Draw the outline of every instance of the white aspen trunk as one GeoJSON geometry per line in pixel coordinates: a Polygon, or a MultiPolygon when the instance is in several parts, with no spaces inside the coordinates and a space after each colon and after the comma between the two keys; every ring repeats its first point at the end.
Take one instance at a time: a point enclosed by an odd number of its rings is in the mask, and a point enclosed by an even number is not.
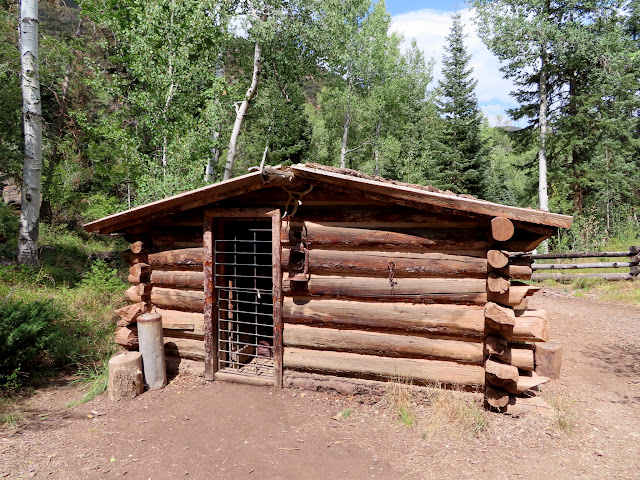
{"type": "MultiPolygon", "coordinates": [[[[539,86],[539,121],[540,125],[538,158],[539,164],[539,206],[541,210],[549,211],[548,200],[547,165],[547,148],[546,148],[548,132],[548,92],[547,88],[546,51],[542,46],[540,75],[539,86]]],[[[540,244],[539,249],[540,253],[547,253],[549,248],[546,240],[540,244]]]]}
{"type": "Polygon", "coordinates": [[[38,45],[38,0],[21,0],[20,37],[22,70],[23,118],[25,142],[25,154],[23,170],[23,178],[17,259],[19,264],[34,265],[38,263],[38,242],[41,199],[42,151],[42,123],[40,89],[38,69],[39,62],[38,45]]]}
{"type": "Polygon", "coordinates": [[[375,161],[375,175],[378,176],[379,174],[379,162],[380,154],[379,145],[379,141],[381,125],[381,114],[380,114],[377,121],[376,125],[375,134],[374,157],[375,161]]]}
{"type": "Polygon", "coordinates": [[[341,150],[340,159],[340,168],[346,168],[346,159],[348,136],[351,118],[349,109],[348,107],[344,117],[343,130],[343,134],[341,150]]]}
{"type": "MultiPolygon", "coordinates": [[[[254,53],[254,65],[252,82],[245,96],[245,98],[237,110],[236,118],[228,146],[228,151],[223,180],[227,180],[232,177],[236,154],[237,142],[244,119],[250,103],[256,95],[258,87],[261,71],[261,58],[262,48],[260,42],[256,42],[254,53]]],[[[267,18],[263,16],[263,22],[267,18]]]]}
{"type": "Polygon", "coordinates": [[[539,205],[541,210],[549,211],[548,202],[547,165],[547,148],[546,148],[548,132],[548,99],[547,82],[546,59],[546,53],[544,50],[541,56],[542,65],[540,73],[539,88],[540,103],[539,108],[539,121],[540,125],[538,158],[539,162],[539,205]]]}

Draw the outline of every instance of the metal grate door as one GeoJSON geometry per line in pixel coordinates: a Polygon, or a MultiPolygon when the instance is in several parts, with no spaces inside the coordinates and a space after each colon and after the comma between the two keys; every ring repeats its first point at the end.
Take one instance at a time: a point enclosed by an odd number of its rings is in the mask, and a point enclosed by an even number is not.
{"type": "Polygon", "coordinates": [[[214,285],[217,291],[218,362],[220,370],[230,373],[255,376],[273,377],[274,322],[273,316],[272,231],[268,222],[232,220],[225,222],[223,239],[215,240],[214,251],[214,285]]]}

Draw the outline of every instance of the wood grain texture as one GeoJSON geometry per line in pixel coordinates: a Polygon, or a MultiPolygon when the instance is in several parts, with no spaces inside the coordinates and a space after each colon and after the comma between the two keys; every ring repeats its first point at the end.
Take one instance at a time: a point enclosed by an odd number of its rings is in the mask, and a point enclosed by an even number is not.
{"type": "Polygon", "coordinates": [[[465,385],[484,385],[484,367],[477,365],[471,365],[435,360],[381,357],[342,352],[320,351],[309,350],[286,347],[284,351],[284,367],[296,370],[389,380],[398,379],[408,380],[416,384],[435,383],[465,385]]]}
{"type": "Polygon", "coordinates": [[[393,283],[387,278],[312,276],[308,282],[293,282],[285,280],[283,284],[283,291],[286,296],[301,296],[335,298],[377,302],[404,302],[429,304],[434,303],[473,304],[481,305],[487,302],[485,282],[481,279],[427,278],[416,279],[410,278],[395,278],[393,283]]]}
{"type": "MultiPolygon", "coordinates": [[[[374,248],[392,250],[402,250],[441,251],[460,250],[487,251],[488,244],[483,233],[475,229],[456,229],[415,227],[417,228],[395,228],[391,230],[381,230],[376,227],[370,227],[366,224],[356,224],[341,226],[330,226],[309,222],[305,222],[308,243],[316,248],[324,248],[329,247],[347,249],[357,249],[374,248]]],[[[287,243],[289,239],[287,233],[283,232],[282,243],[287,243]]]]}
{"type": "Polygon", "coordinates": [[[533,342],[548,341],[549,339],[547,316],[545,310],[528,310],[521,312],[516,312],[516,324],[513,326],[507,325],[487,324],[487,333],[499,335],[511,341],[533,342]]]}
{"type": "MultiPolygon", "coordinates": [[[[487,263],[485,258],[457,255],[449,255],[437,253],[416,253],[369,251],[351,251],[327,250],[312,248],[309,252],[309,270],[312,275],[362,276],[380,278],[388,278],[392,268],[395,278],[424,278],[443,277],[486,278],[487,270],[487,263]]],[[[283,270],[288,270],[288,265],[290,254],[289,249],[283,249],[282,256],[283,270]]]]}
{"type": "Polygon", "coordinates": [[[479,306],[447,305],[380,304],[350,301],[293,299],[285,296],[283,307],[284,322],[382,330],[391,330],[432,334],[445,336],[479,338],[483,336],[484,328],[484,309],[479,306]]]}
{"type": "Polygon", "coordinates": [[[165,337],[164,342],[166,354],[193,360],[204,361],[206,356],[205,352],[204,341],[200,340],[181,338],[165,337]]]}
{"type": "Polygon", "coordinates": [[[420,358],[434,358],[466,363],[483,364],[483,345],[479,342],[470,342],[433,338],[417,335],[405,335],[356,330],[343,330],[315,327],[303,325],[287,324],[284,329],[284,343],[286,347],[309,348],[319,350],[343,351],[382,356],[420,358]]]}

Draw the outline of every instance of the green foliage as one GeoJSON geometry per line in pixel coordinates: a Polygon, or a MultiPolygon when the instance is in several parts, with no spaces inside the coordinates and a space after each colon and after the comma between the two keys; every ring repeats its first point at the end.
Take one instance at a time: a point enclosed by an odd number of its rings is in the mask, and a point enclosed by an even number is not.
{"type": "Polygon", "coordinates": [[[0,202],[0,253],[6,253],[2,247],[6,245],[15,246],[18,228],[18,215],[16,211],[13,207],[8,205],[3,202],[0,202]]]}
{"type": "Polygon", "coordinates": [[[44,369],[64,366],[69,363],[71,355],[77,351],[73,336],[73,332],[68,330],[66,326],[61,324],[62,312],[51,301],[17,302],[4,301],[0,306],[0,346],[3,353],[0,359],[0,388],[13,389],[20,387],[28,377],[44,369]]]}
{"type": "Polygon", "coordinates": [[[80,282],[79,287],[94,291],[98,294],[104,293],[111,294],[122,291],[126,284],[119,278],[117,268],[110,268],[104,260],[98,259],[91,265],[90,270],[80,282]]]}
{"type": "Polygon", "coordinates": [[[78,378],[72,381],[71,384],[79,384],[86,388],[86,392],[82,398],[76,401],[68,403],[67,407],[71,407],[89,402],[90,401],[107,390],[109,370],[107,359],[95,364],[81,365],[76,374],[78,378]]]}
{"type": "Polygon", "coordinates": [[[471,57],[464,44],[465,35],[462,26],[460,13],[456,12],[452,17],[453,22],[443,58],[443,79],[439,82],[437,104],[441,119],[442,129],[438,138],[439,144],[437,166],[438,186],[455,192],[475,195],[484,198],[486,193],[486,173],[487,169],[486,150],[480,135],[482,117],[475,92],[477,81],[471,77],[473,70],[469,65],[471,57]]]}

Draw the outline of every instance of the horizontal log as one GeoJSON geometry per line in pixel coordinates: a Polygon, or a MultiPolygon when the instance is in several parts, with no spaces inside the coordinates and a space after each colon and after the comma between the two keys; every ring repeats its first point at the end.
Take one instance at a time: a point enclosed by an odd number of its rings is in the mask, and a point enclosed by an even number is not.
{"type": "Polygon", "coordinates": [[[503,294],[507,292],[510,286],[510,280],[496,273],[492,272],[488,274],[487,283],[487,289],[491,292],[501,294],[503,294]]]}
{"type": "MultiPolygon", "coordinates": [[[[328,226],[352,226],[358,224],[366,224],[366,228],[377,228],[381,229],[398,228],[419,228],[430,227],[459,229],[488,228],[489,223],[486,217],[474,216],[468,214],[462,215],[431,214],[420,212],[414,209],[406,209],[395,207],[391,209],[387,208],[366,209],[357,208],[340,209],[336,208],[328,209],[306,208],[302,211],[298,211],[295,218],[298,222],[302,221],[316,223],[321,223],[328,226]]],[[[308,196],[304,197],[304,203],[306,207],[308,196]]],[[[328,194],[335,195],[335,191],[328,194]]]]}
{"type": "MultiPolygon", "coordinates": [[[[392,268],[395,278],[459,277],[470,278],[485,278],[487,271],[487,259],[460,255],[449,255],[437,253],[414,253],[392,252],[323,250],[312,248],[309,252],[309,272],[314,275],[364,276],[382,278],[388,278],[392,268]]],[[[282,267],[284,271],[288,270],[290,252],[287,248],[282,250],[282,267]]]]}
{"type": "Polygon", "coordinates": [[[147,303],[143,302],[138,302],[118,309],[113,312],[118,317],[117,324],[118,326],[123,327],[135,322],[138,316],[149,311],[150,307],[147,303]]]}
{"type": "Polygon", "coordinates": [[[487,251],[487,260],[490,266],[494,268],[502,268],[507,266],[509,262],[509,252],[505,250],[496,250],[495,249],[487,251]]]}
{"type": "Polygon", "coordinates": [[[141,263],[146,263],[148,262],[147,258],[147,254],[134,254],[131,250],[127,250],[120,253],[120,257],[128,264],[131,266],[141,263]]]}
{"type": "Polygon", "coordinates": [[[600,262],[598,263],[588,263],[566,264],[532,264],[532,271],[555,269],[556,270],[585,269],[610,268],[628,268],[637,264],[633,262],[600,262]]]}
{"type": "Polygon", "coordinates": [[[151,271],[151,266],[145,263],[138,263],[131,266],[129,270],[130,276],[139,277],[144,277],[150,275],[151,271]]]}
{"type": "Polygon", "coordinates": [[[386,304],[333,300],[314,300],[285,297],[283,304],[283,318],[285,322],[384,330],[393,330],[449,336],[478,338],[482,336],[484,331],[484,308],[477,306],[450,305],[386,304]]]}
{"type": "Polygon", "coordinates": [[[507,218],[501,217],[496,217],[491,220],[491,230],[493,239],[501,242],[509,240],[514,234],[515,228],[511,220],[507,218]]]}
{"type": "Polygon", "coordinates": [[[222,371],[218,371],[214,373],[214,379],[218,381],[224,381],[244,384],[258,386],[270,386],[274,385],[274,378],[270,376],[262,376],[246,375],[230,372],[222,371]]]}
{"type": "Polygon", "coordinates": [[[194,334],[204,334],[204,315],[201,313],[172,310],[157,308],[156,312],[162,316],[162,321],[163,329],[168,330],[178,330],[187,332],[191,332],[194,334]]]}
{"type": "Polygon", "coordinates": [[[526,297],[531,295],[538,290],[528,285],[521,285],[513,282],[508,291],[503,294],[488,292],[488,300],[502,305],[511,306],[519,305],[526,297]]]}
{"type": "Polygon", "coordinates": [[[117,327],[115,333],[115,343],[127,349],[134,349],[138,347],[138,342],[137,329],[134,327],[117,327]]]}
{"type": "Polygon", "coordinates": [[[160,287],[154,287],[151,292],[150,300],[153,305],[170,309],[181,310],[195,312],[204,312],[204,291],[184,290],[160,287]]]}
{"type": "Polygon", "coordinates": [[[516,322],[515,326],[491,324],[487,324],[487,333],[494,333],[502,336],[510,341],[534,342],[545,341],[549,341],[548,324],[545,310],[527,310],[521,313],[516,311],[516,322]]]}
{"type": "MultiPolygon", "coordinates": [[[[356,249],[371,248],[398,250],[425,250],[442,251],[459,250],[486,251],[488,244],[482,232],[476,229],[449,229],[437,228],[393,229],[397,231],[378,230],[374,228],[340,227],[330,226],[305,221],[307,242],[314,247],[325,247],[356,249]]],[[[289,243],[289,236],[287,232],[283,231],[281,240],[283,244],[289,243]]]]}
{"type": "Polygon", "coordinates": [[[485,319],[499,325],[509,325],[514,326],[516,322],[515,319],[515,314],[512,308],[504,307],[500,305],[493,302],[488,302],[485,307],[485,319]]]}
{"type": "Polygon", "coordinates": [[[530,389],[534,388],[540,385],[549,381],[549,378],[539,375],[534,372],[525,372],[526,374],[520,374],[516,384],[508,384],[503,387],[508,392],[514,394],[520,394],[525,392],[530,389]]]}
{"type": "Polygon", "coordinates": [[[125,300],[130,303],[137,303],[144,302],[142,298],[138,293],[137,285],[134,285],[125,291],[124,296],[125,300]]]}
{"type": "Polygon", "coordinates": [[[628,251],[604,252],[577,252],[559,253],[555,253],[528,255],[517,255],[520,257],[527,257],[534,260],[539,259],[555,259],[578,258],[605,258],[628,257],[634,256],[638,253],[632,249],[628,251]]]}
{"type": "Polygon", "coordinates": [[[488,359],[485,362],[486,377],[487,383],[497,386],[505,388],[509,385],[514,385],[518,382],[519,376],[518,369],[514,366],[488,359]]]}
{"type": "Polygon", "coordinates": [[[204,361],[205,357],[205,348],[204,341],[191,339],[166,337],[164,339],[165,351],[167,355],[172,355],[187,359],[204,361]]]}
{"type": "Polygon", "coordinates": [[[177,238],[173,237],[157,236],[157,235],[153,237],[153,250],[156,251],[160,249],[168,249],[191,248],[197,248],[202,247],[203,241],[202,234],[198,237],[190,238],[177,238]]]}
{"type": "Polygon", "coordinates": [[[318,351],[286,347],[284,351],[283,364],[285,368],[321,373],[332,373],[341,375],[390,380],[399,379],[417,384],[438,383],[449,385],[484,385],[484,367],[477,365],[471,365],[435,360],[381,357],[342,352],[318,351]]]}
{"type": "Polygon", "coordinates": [[[324,350],[343,351],[381,356],[444,359],[458,362],[482,364],[483,360],[483,350],[482,343],[430,338],[416,335],[405,335],[353,330],[342,330],[313,327],[304,325],[286,324],[283,331],[284,345],[288,347],[297,347],[324,350]]]}
{"type": "Polygon", "coordinates": [[[498,387],[495,387],[489,384],[485,385],[485,401],[491,406],[498,409],[506,407],[510,399],[510,395],[504,390],[498,387]]]}
{"type": "Polygon", "coordinates": [[[382,302],[441,303],[476,304],[484,304],[486,300],[486,292],[485,281],[480,279],[424,278],[420,279],[406,278],[394,278],[393,286],[387,278],[318,276],[312,276],[308,282],[291,282],[284,279],[283,284],[284,295],[292,296],[325,297],[382,302]]]}
{"type": "Polygon", "coordinates": [[[532,269],[530,266],[520,265],[509,265],[499,269],[493,269],[493,272],[508,278],[519,280],[527,280],[531,279],[532,273],[532,269]]]}
{"type": "Polygon", "coordinates": [[[515,367],[522,370],[533,371],[534,369],[534,350],[527,348],[521,348],[513,346],[507,348],[500,354],[491,355],[491,358],[495,358],[515,367]]]}
{"type": "Polygon", "coordinates": [[[189,248],[170,250],[154,253],[148,255],[148,262],[154,269],[159,266],[198,266],[202,265],[204,252],[204,248],[189,248]]]}
{"type": "Polygon", "coordinates": [[[634,280],[635,276],[628,273],[599,273],[577,274],[564,274],[556,273],[558,274],[546,273],[536,273],[532,275],[531,280],[537,281],[552,280],[559,282],[564,282],[577,280],[583,278],[595,278],[610,281],[621,281],[634,280]]]}
{"type": "Polygon", "coordinates": [[[146,248],[146,244],[142,241],[136,241],[131,244],[130,247],[131,252],[135,254],[140,254],[144,252],[146,248]]]}

